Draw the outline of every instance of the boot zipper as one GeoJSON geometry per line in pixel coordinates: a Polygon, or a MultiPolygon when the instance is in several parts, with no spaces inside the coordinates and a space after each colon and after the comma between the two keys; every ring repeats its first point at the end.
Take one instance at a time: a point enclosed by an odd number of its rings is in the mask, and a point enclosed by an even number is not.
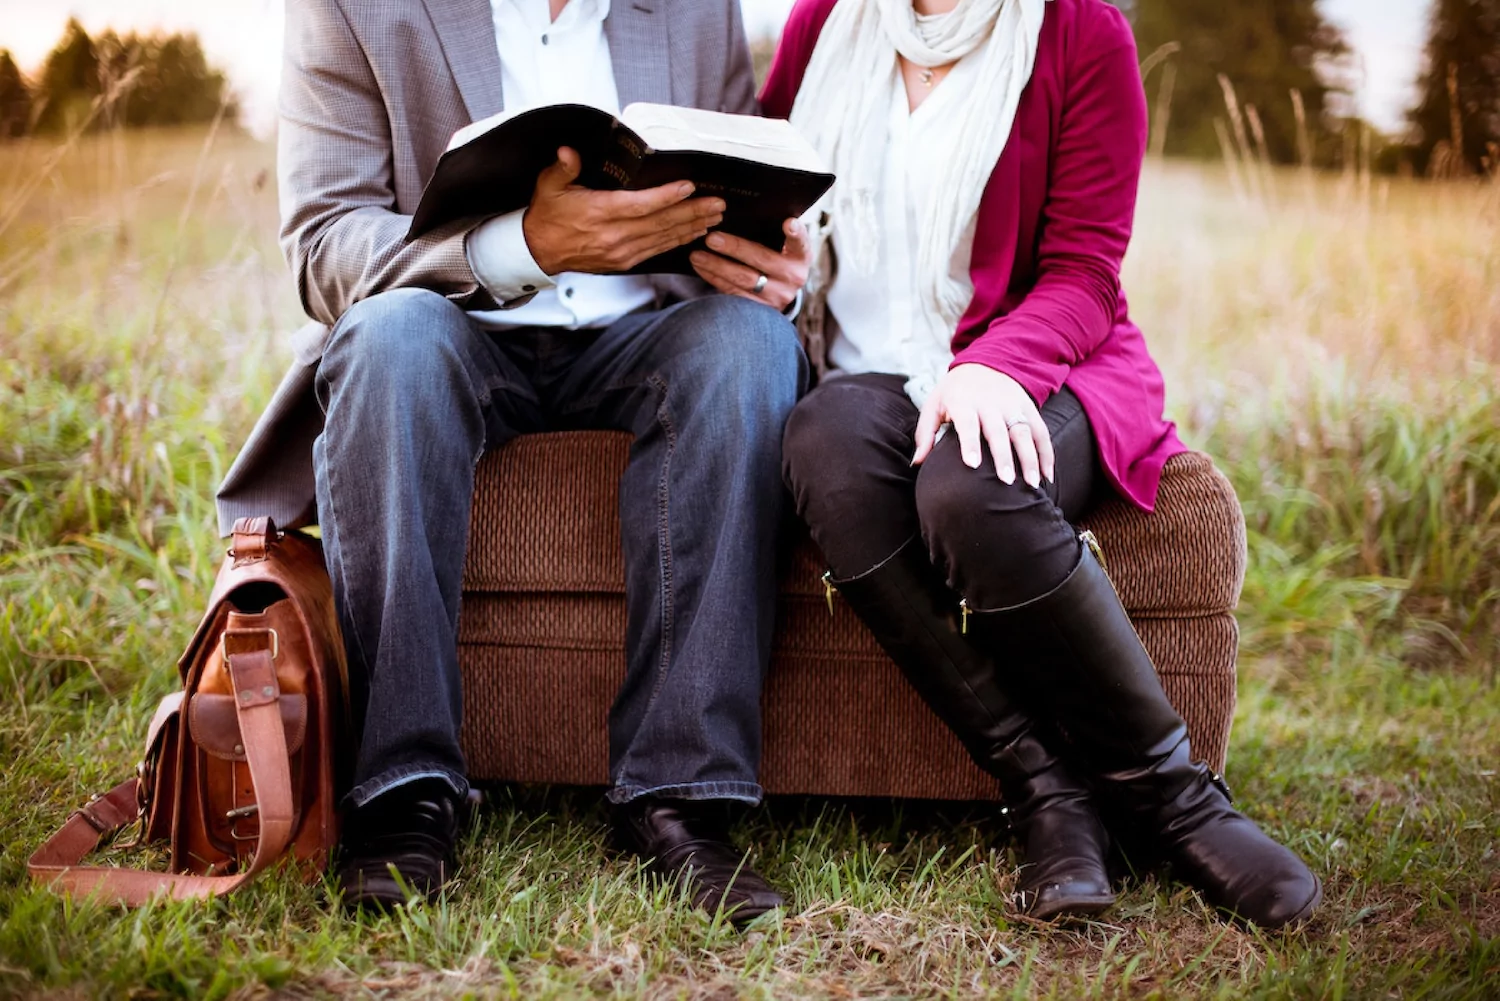
{"type": "Polygon", "coordinates": [[[1080,541],[1086,545],[1092,552],[1099,563],[1101,568],[1107,570],[1107,565],[1102,548],[1095,534],[1090,530],[1085,530],[1079,534],[1080,541]]]}
{"type": "Polygon", "coordinates": [[[825,589],[825,595],[828,611],[831,617],[834,615],[834,600],[835,588],[832,581],[832,570],[826,570],[822,575],[821,579],[825,589]]]}

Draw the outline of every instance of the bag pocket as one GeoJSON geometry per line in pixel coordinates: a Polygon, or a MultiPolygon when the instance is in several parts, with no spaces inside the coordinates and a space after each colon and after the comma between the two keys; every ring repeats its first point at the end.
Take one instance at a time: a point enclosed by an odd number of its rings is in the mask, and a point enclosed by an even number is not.
{"type": "MultiPolygon", "coordinates": [[[[203,829],[221,850],[245,863],[253,855],[259,831],[255,793],[240,729],[235,700],[232,695],[200,692],[191,696],[188,712],[188,729],[197,757],[203,829]]],[[[299,821],[302,798],[302,750],[307,730],[308,706],[306,694],[282,693],[278,701],[290,764],[293,803],[298,805],[299,821]]]]}

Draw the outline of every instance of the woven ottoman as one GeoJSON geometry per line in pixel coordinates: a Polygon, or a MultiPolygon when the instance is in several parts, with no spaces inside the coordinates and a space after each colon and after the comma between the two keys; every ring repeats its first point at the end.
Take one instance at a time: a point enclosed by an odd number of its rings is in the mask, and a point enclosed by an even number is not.
{"type": "MultiPolygon", "coordinates": [[[[627,460],[630,437],[616,431],[528,435],[485,457],[479,465],[460,622],[460,659],[466,692],[462,744],[475,780],[586,785],[607,785],[607,713],[624,672],[625,603],[616,489],[627,460]]],[[[763,785],[769,793],[974,800],[998,800],[997,783],[973,765],[959,743],[917,697],[850,609],[835,597],[831,614],[821,580],[822,558],[804,533],[797,539],[783,576],[773,659],[764,697],[763,785]]],[[[1231,486],[1206,456],[1189,452],[1166,465],[1156,512],[1147,516],[1119,501],[1102,505],[1085,523],[1101,541],[1110,575],[1160,672],[1167,694],[1188,722],[1195,754],[1216,770],[1223,770],[1235,697],[1237,628],[1233,613],[1245,571],[1244,519],[1231,486]]]]}

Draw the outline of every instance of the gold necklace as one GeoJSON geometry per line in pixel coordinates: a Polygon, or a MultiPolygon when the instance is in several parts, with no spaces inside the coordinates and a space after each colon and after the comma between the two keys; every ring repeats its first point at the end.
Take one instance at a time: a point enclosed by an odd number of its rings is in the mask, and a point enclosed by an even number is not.
{"type": "Polygon", "coordinates": [[[919,72],[919,78],[924,85],[930,89],[934,86],[935,72],[935,68],[922,68],[919,72]]]}

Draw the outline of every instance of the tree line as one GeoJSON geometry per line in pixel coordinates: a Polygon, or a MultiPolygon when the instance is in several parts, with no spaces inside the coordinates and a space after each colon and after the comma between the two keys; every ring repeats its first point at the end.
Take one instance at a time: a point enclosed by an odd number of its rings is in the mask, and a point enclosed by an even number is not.
{"type": "Polygon", "coordinates": [[[33,80],[26,77],[9,52],[0,49],[0,139],[27,135],[69,133],[81,129],[177,125],[208,122],[223,114],[228,120],[237,120],[238,110],[224,72],[209,63],[197,35],[180,33],[119,34],[110,29],[93,38],[76,19],[70,20],[33,80]]]}
{"type": "MultiPolygon", "coordinates": [[[[1360,74],[1341,31],[1323,17],[1317,0],[1115,0],[1134,25],[1152,105],[1154,147],[1166,155],[1213,159],[1236,147],[1280,164],[1304,162],[1323,167],[1351,166],[1356,158],[1385,169],[1440,176],[1500,171],[1500,0],[1432,0],[1417,102],[1408,115],[1406,135],[1379,136],[1357,117],[1352,98],[1360,74]]],[[[190,124],[238,114],[224,72],[210,65],[196,36],[189,34],[120,35],[109,30],[93,38],[73,19],[33,80],[28,80],[8,52],[0,49],[0,138],[94,127],[190,124]]]]}
{"type": "Polygon", "coordinates": [[[1416,106],[1408,113],[1405,134],[1384,137],[1358,118],[1352,98],[1363,74],[1380,70],[1357,65],[1341,32],[1323,16],[1316,0],[1118,0],[1134,26],[1151,99],[1155,142],[1164,154],[1208,158],[1245,146],[1273,162],[1349,167],[1356,158],[1381,169],[1439,176],[1500,172],[1500,0],[1432,0],[1416,106]]]}

